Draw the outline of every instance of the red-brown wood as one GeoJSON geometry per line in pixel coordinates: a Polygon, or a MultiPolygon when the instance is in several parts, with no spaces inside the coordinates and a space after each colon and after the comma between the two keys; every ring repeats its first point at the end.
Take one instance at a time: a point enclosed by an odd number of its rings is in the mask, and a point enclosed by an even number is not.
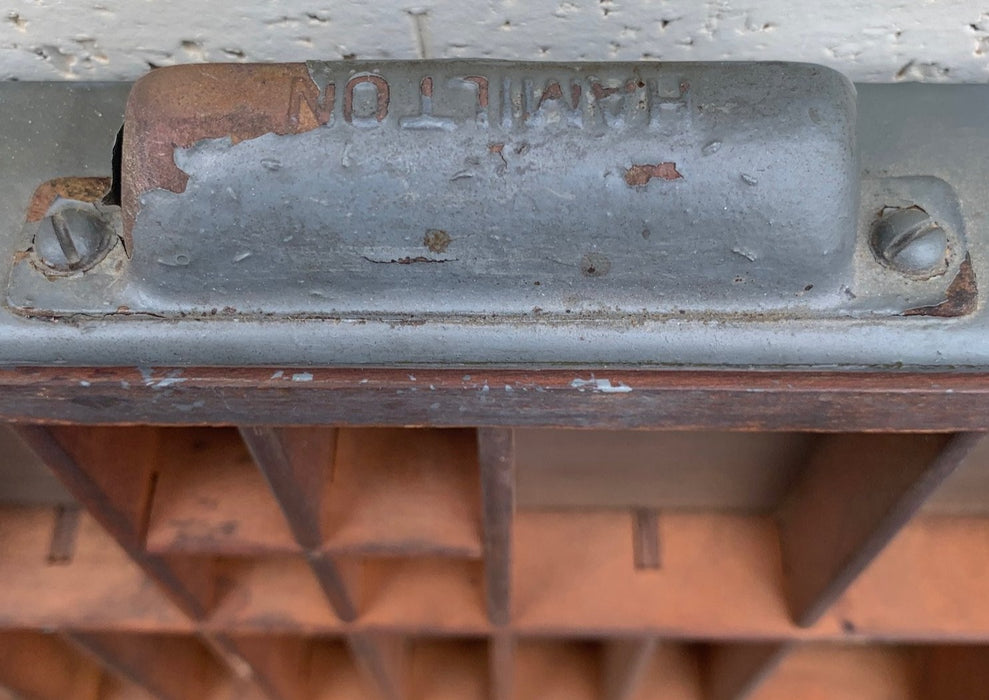
{"type": "Polygon", "coordinates": [[[802,626],[813,624],[878,554],[921,507],[924,502],[982,439],[980,434],[968,433],[949,438],[939,435],[894,436],[870,435],[855,436],[835,435],[822,441],[803,474],[781,508],[778,516],[787,596],[795,620],[802,626]]]}
{"type": "Polygon", "coordinates": [[[488,616],[494,625],[505,625],[510,621],[511,614],[512,523],[514,515],[515,463],[513,432],[509,429],[479,429],[478,434],[478,459],[481,471],[482,515],[483,520],[486,597],[488,616]]]}
{"type": "Polygon", "coordinates": [[[194,617],[203,618],[211,606],[214,594],[211,560],[194,562],[184,559],[148,554],[143,547],[156,477],[148,446],[154,444],[155,434],[147,430],[132,428],[107,434],[108,428],[80,428],[21,426],[18,430],[21,437],[62,481],[76,499],[82,503],[139,566],[162,586],[166,593],[185,611],[194,617]]]}
{"type": "Polygon", "coordinates": [[[989,429],[989,375],[978,372],[933,372],[598,370],[593,375],[633,389],[621,394],[589,392],[574,386],[574,379],[588,379],[592,373],[585,370],[486,370],[306,369],[311,381],[291,382],[292,371],[282,368],[60,368],[25,367],[0,371],[0,419],[27,422],[70,422],[87,424],[266,425],[276,416],[279,425],[522,426],[563,426],[620,429],[664,428],[716,430],[905,431],[951,432],[989,429]],[[171,380],[164,387],[156,377],[171,380]]]}

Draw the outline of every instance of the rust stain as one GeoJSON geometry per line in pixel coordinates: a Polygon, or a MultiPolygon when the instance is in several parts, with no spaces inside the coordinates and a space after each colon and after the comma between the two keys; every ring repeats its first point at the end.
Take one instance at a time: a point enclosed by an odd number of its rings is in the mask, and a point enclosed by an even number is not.
{"type": "MultiPolygon", "coordinates": [[[[353,118],[353,99],[354,89],[358,84],[369,83],[376,87],[376,106],[375,119],[380,122],[386,117],[390,100],[389,85],[382,77],[375,75],[359,75],[348,81],[344,94],[343,111],[345,121],[352,122],[353,118]]],[[[432,96],[432,79],[428,78],[428,86],[429,94],[425,96],[432,96]]],[[[421,89],[426,90],[425,79],[421,85],[421,89]]]]}
{"type": "Polygon", "coordinates": [[[420,91],[423,96],[428,97],[432,97],[433,93],[433,81],[432,77],[427,76],[422,79],[420,83],[420,91]]]}
{"type": "Polygon", "coordinates": [[[652,178],[657,178],[669,181],[680,179],[683,177],[676,169],[676,163],[672,162],[663,162],[654,165],[644,164],[637,164],[625,171],[624,179],[629,186],[645,186],[652,178]]]}
{"type": "Polygon", "coordinates": [[[429,229],[424,238],[423,244],[432,252],[437,253],[441,253],[445,252],[452,241],[452,239],[446,231],[438,229],[429,229]]]}
{"type": "Polygon", "coordinates": [[[538,111],[546,100],[561,100],[563,96],[562,88],[558,82],[552,81],[544,89],[536,108],[538,111]]]}
{"type": "Polygon", "coordinates": [[[489,101],[489,82],[487,78],[482,76],[469,76],[464,79],[465,81],[475,83],[478,87],[478,104],[480,108],[485,109],[488,107],[489,101]]]}
{"type": "Polygon", "coordinates": [[[977,309],[978,291],[975,273],[970,260],[971,255],[967,254],[959,267],[959,271],[947,289],[945,301],[933,306],[921,307],[904,311],[903,316],[952,317],[964,316],[973,312],[977,309]]]}
{"type": "Polygon", "coordinates": [[[185,190],[188,178],[173,162],[174,148],[186,148],[203,139],[229,137],[235,143],[270,133],[282,135],[301,133],[315,129],[328,120],[327,98],[320,100],[320,87],[314,83],[304,63],[285,64],[203,64],[174,66],[153,71],[139,80],[130,93],[125,112],[121,177],[121,198],[125,247],[129,254],[132,249],[132,231],[142,193],[156,188],[179,193],[185,190]]]}
{"type": "Polygon", "coordinates": [[[100,200],[109,190],[111,183],[110,178],[100,177],[63,177],[47,181],[38,186],[33,195],[27,211],[26,218],[28,222],[40,221],[57,197],[88,202],[94,202],[100,200]]]}

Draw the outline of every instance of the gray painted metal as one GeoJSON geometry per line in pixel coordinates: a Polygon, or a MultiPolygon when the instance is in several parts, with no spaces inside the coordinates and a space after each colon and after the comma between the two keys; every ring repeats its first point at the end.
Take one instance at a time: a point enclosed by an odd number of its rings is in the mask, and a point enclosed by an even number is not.
{"type": "MultiPolygon", "coordinates": [[[[686,303],[697,303],[690,313],[667,315],[680,304],[654,306],[655,313],[612,313],[590,303],[581,314],[535,314],[519,303],[519,315],[490,317],[492,307],[503,310],[515,302],[511,292],[463,305],[461,315],[341,315],[333,320],[235,314],[198,319],[65,315],[52,319],[25,316],[6,309],[0,311],[0,364],[142,365],[458,365],[807,366],[988,366],[989,357],[984,306],[961,318],[901,317],[902,310],[942,297],[948,275],[919,282],[878,263],[868,241],[876,207],[920,205],[939,220],[950,239],[954,267],[967,248],[977,279],[988,279],[985,232],[987,165],[978,155],[989,146],[989,126],[981,116],[989,112],[989,88],[974,86],[896,86],[858,86],[858,142],[862,173],[857,225],[852,227],[850,264],[827,269],[850,279],[843,299],[822,295],[820,304],[786,306],[782,314],[719,313],[715,294],[704,299],[704,314],[697,297],[674,289],[686,303]]],[[[120,119],[126,85],[8,84],[0,86],[0,151],[6,164],[0,202],[0,260],[11,261],[32,234],[21,225],[32,190],[45,179],[64,175],[108,174],[108,153],[120,119]]],[[[15,295],[24,291],[5,265],[0,282],[15,295]]],[[[575,275],[571,260],[568,282],[582,285],[608,278],[575,275]]],[[[808,250],[819,251],[825,234],[807,234],[808,250]]],[[[234,149],[208,141],[198,147],[221,155],[234,149]]],[[[719,259],[725,264],[745,265],[747,256],[732,255],[719,259]]],[[[47,289],[80,278],[44,279],[47,289]]],[[[388,269],[419,269],[414,265],[368,263],[388,269]]],[[[816,219],[831,222],[833,208],[824,208],[816,219]]],[[[778,292],[786,282],[782,273],[768,289],[778,292]]],[[[231,266],[242,251],[226,250],[231,266]]],[[[783,258],[800,255],[796,247],[781,253],[783,258]]],[[[815,253],[800,263],[812,270],[815,253]]],[[[619,284],[607,292],[620,301],[619,284]]],[[[751,296],[744,304],[764,310],[751,296]]],[[[424,269],[443,268],[445,264],[422,264],[424,269]]],[[[730,301],[720,311],[734,311],[730,301]]]]}

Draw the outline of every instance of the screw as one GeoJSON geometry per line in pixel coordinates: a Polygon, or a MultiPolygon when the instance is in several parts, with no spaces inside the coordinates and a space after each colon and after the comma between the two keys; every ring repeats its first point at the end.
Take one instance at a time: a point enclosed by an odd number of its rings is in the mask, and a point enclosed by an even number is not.
{"type": "Polygon", "coordinates": [[[925,279],[944,274],[947,270],[948,236],[944,229],[923,209],[917,206],[902,208],[885,208],[873,227],[871,241],[873,250],[880,262],[908,276],[925,279]]]}
{"type": "Polygon", "coordinates": [[[116,241],[116,236],[111,225],[93,205],[71,201],[58,202],[49,210],[49,214],[41,221],[34,239],[34,249],[40,263],[56,274],[69,274],[89,270],[103,260],[116,241]]]}

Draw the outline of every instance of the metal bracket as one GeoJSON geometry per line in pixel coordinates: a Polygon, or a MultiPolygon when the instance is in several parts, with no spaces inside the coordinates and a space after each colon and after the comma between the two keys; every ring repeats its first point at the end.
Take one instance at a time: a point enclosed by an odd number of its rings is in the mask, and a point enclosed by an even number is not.
{"type": "MultiPolygon", "coordinates": [[[[411,63],[318,63],[269,66],[191,66],[154,72],[135,86],[127,108],[117,201],[103,197],[109,182],[66,169],[5,211],[28,210],[7,238],[6,307],[0,321],[17,331],[0,343],[0,362],[151,363],[229,364],[586,364],[766,366],[986,364],[985,342],[944,349],[944,339],[984,323],[977,283],[984,260],[966,197],[982,159],[951,160],[942,151],[962,149],[960,130],[939,132],[940,155],[926,143],[899,142],[932,107],[926,95],[935,88],[859,86],[859,97],[843,77],[821,67],[787,64],[526,64],[454,61],[411,63]],[[41,339],[80,333],[116,340],[95,355],[59,341],[47,349],[41,339]],[[921,107],[875,119],[879,94],[921,107]],[[908,352],[889,353],[888,338],[912,338],[908,352]]],[[[987,100],[988,92],[944,87],[948,109],[987,100]]],[[[111,134],[115,122],[99,120],[88,128],[111,134]]],[[[99,159],[90,157],[85,170],[101,172],[99,159]]],[[[58,86],[33,86],[54,98],[58,86]]],[[[973,142],[989,141],[988,127],[973,142]]]]}

